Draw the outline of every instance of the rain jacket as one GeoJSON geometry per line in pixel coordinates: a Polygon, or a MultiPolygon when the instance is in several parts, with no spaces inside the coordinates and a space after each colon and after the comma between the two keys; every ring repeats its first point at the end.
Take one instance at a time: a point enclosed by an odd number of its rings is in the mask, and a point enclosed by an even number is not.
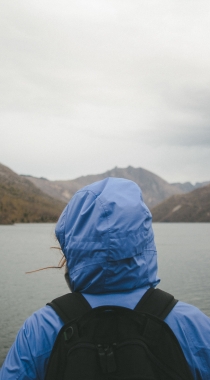
{"type": "MultiPolygon", "coordinates": [[[[56,235],[66,258],[71,290],[81,292],[93,308],[102,305],[116,305],[128,307],[133,309],[148,288],[157,286],[160,280],[157,275],[157,255],[151,221],[153,217],[143,201],[141,191],[134,182],[123,179],[108,178],[85,187],[76,193],[62,213],[56,226],[56,235]]],[[[0,372],[0,380],[44,380],[49,357],[58,334],[64,323],[50,306],[45,306],[27,319],[18,334],[14,343],[9,352],[0,372]]],[[[195,379],[210,379],[210,319],[195,307],[182,302],[178,302],[165,320],[175,334],[181,346],[193,375],[195,379]]]]}

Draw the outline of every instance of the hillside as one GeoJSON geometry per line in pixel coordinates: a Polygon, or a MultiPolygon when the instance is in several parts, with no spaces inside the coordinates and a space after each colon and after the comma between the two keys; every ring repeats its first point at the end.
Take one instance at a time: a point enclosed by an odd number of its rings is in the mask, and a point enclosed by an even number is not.
{"type": "Polygon", "coordinates": [[[55,222],[58,218],[61,212],[65,206],[64,202],[55,199],[45,194],[24,177],[18,175],[4,165],[0,164],[0,224],[8,224],[30,222],[55,222]]]}
{"type": "Polygon", "coordinates": [[[210,185],[210,181],[207,181],[203,182],[196,182],[195,185],[193,185],[189,182],[181,183],[173,183],[171,184],[175,186],[180,190],[182,191],[180,192],[186,193],[190,192],[198,188],[200,188],[208,185],[209,183],[210,185]]]}
{"type": "Polygon", "coordinates": [[[152,209],[153,221],[156,222],[210,222],[210,185],[197,189],[189,193],[182,195],[175,195],[166,200],[152,209]]]}
{"type": "Polygon", "coordinates": [[[126,168],[115,168],[104,173],[96,175],[83,176],[73,180],[59,181],[50,181],[43,178],[39,178],[28,176],[25,177],[41,190],[47,194],[62,201],[67,202],[73,196],[76,191],[85,186],[93,182],[98,181],[107,177],[117,177],[124,178],[132,180],[138,184],[142,190],[144,200],[148,207],[151,208],[166,199],[175,194],[179,194],[185,192],[175,185],[172,185],[153,173],[147,170],[140,168],[134,168],[130,166],[126,168]]]}

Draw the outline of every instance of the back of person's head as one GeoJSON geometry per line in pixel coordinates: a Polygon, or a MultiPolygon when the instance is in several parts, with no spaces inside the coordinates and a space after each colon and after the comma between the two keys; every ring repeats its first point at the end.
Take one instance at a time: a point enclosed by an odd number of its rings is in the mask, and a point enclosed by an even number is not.
{"type": "Polygon", "coordinates": [[[77,192],[70,201],[62,213],[56,226],[56,235],[67,261],[71,290],[76,291],[95,294],[126,291],[146,286],[156,286],[159,281],[157,274],[157,255],[152,227],[152,215],[143,201],[141,191],[137,184],[131,181],[119,178],[107,178],[85,187],[77,192]]]}

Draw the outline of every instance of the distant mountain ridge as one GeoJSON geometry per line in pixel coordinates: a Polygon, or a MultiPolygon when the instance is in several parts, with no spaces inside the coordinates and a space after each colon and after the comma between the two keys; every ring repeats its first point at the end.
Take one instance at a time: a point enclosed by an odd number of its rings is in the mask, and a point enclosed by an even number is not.
{"type": "Polygon", "coordinates": [[[55,222],[58,218],[65,205],[63,202],[53,198],[44,193],[25,178],[17,174],[7,167],[1,164],[0,165],[0,224],[26,223],[29,222],[55,222]]]}
{"type": "Polygon", "coordinates": [[[176,186],[178,188],[183,192],[185,193],[190,192],[194,190],[208,185],[209,183],[210,185],[210,181],[206,181],[204,182],[196,182],[195,186],[194,184],[193,186],[190,182],[180,183],[172,183],[172,185],[176,186]]]}
{"type": "Polygon", "coordinates": [[[178,195],[174,195],[152,209],[153,221],[156,222],[210,222],[210,185],[209,185],[196,189],[186,194],[178,195]]]}
{"type": "Polygon", "coordinates": [[[68,202],[75,192],[81,188],[96,181],[98,181],[108,177],[114,177],[130,179],[138,184],[142,191],[144,200],[148,207],[151,208],[171,196],[178,193],[179,194],[184,192],[180,188],[175,185],[172,185],[155,174],[143,168],[135,168],[130,166],[126,168],[120,168],[116,167],[113,169],[98,175],[89,175],[80,177],[73,180],[51,181],[43,178],[39,178],[28,176],[26,178],[48,195],[52,196],[65,202],[68,202]]]}
{"type": "Polygon", "coordinates": [[[83,187],[96,181],[98,181],[108,177],[117,177],[129,179],[137,183],[140,187],[142,191],[144,200],[147,205],[150,209],[154,207],[166,199],[175,194],[182,194],[194,190],[195,188],[204,186],[210,182],[198,183],[194,186],[189,182],[183,183],[177,183],[171,184],[155,174],[143,168],[136,168],[129,166],[126,168],[120,168],[116,167],[101,174],[82,176],[72,180],[61,180],[51,181],[44,178],[39,178],[31,176],[24,176],[44,192],[49,195],[65,202],[68,202],[70,198],[74,195],[76,191],[83,187]]]}
{"type": "Polygon", "coordinates": [[[198,183],[193,185],[189,182],[171,184],[155,174],[143,168],[134,168],[130,166],[126,168],[115,168],[106,172],[96,175],[81,176],[73,180],[51,181],[45,178],[38,178],[27,175],[18,175],[10,169],[5,166],[0,164],[0,224],[16,223],[21,222],[53,222],[57,220],[61,212],[76,191],[89,184],[103,179],[109,177],[117,177],[129,179],[137,183],[141,188],[145,202],[152,212],[154,221],[189,221],[209,221],[208,210],[208,193],[210,186],[204,186],[210,182],[198,183]],[[195,209],[194,205],[200,210],[198,214],[195,209]],[[197,192],[193,191],[198,186],[197,192]],[[185,216],[181,215],[184,211],[185,216]],[[201,197],[201,202],[198,198],[201,197]]]}

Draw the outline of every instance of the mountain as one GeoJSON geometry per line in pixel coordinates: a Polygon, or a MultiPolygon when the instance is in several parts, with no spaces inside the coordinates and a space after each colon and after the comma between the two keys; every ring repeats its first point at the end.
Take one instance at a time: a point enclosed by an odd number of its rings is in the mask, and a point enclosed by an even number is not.
{"type": "Polygon", "coordinates": [[[203,187],[208,185],[209,183],[210,185],[210,181],[205,181],[207,182],[198,182],[194,185],[193,186],[190,182],[180,183],[173,183],[172,185],[176,186],[180,191],[181,189],[181,192],[185,193],[195,190],[195,189],[203,187]]]}
{"type": "Polygon", "coordinates": [[[184,192],[180,188],[175,185],[170,184],[155,174],[147,170],[140,168],[134,168],[130,166],[126,168],[120,168],[116,167],[113,169],[101,174],[95,175],[89,175],[80,177],[73,180],[59,181],[50,181],[44,178],[38,178],[30,176],[24,176],[42,191],[50,196],[66,202],[73,196],[76,191],[85,186],[93,182],[101,180],[107,177],[114,177],[130,179],[138,184],[142,190],[144,200],[148,207],[151,208],[166,199],[175,194],[179,194],[184,192]]]}
{"type": "Polygon", "coordinates": [[[65,205],[65,203],[49,196],[44,193],[34,185],[27,179],[17,174],[4,165],[0,164],[0,224],[8,224],[28,222],[55,222],[58,218],[65,205]]]}
{"type": "Polygon", "coordinates": [[[175,195],[171,197],[155,207],[151,210],[153,217],[153,222],[210,222],[210,185],[199,188],[189,193],[181,195],[175,195]]]}
{"type": "Polygon", "coordinates": [[[155,174],[142,168],[134,168],[130,166],[126,168],[115,168],[104,173],[96,175],[89,175],[80,177],[73,180],[59,181],[51,181],[45,178],[39,178],[17,174],[5,166],[0,164],[0,224],[5,224],[21,222],[55,222],[66,204],[76,191],[85,186],[93,182],[101,180],[107,177],[115,177],[126,178],[132,180],[138,184],[142,190],[144,201],[152,211],[153,217],[153,221],[160,222],[210,222],[210,185],[204,186],[210,182],[198,183],[192,186],[191,182],[170,184],[155,174]]]}

